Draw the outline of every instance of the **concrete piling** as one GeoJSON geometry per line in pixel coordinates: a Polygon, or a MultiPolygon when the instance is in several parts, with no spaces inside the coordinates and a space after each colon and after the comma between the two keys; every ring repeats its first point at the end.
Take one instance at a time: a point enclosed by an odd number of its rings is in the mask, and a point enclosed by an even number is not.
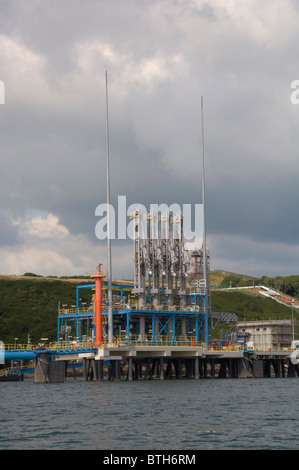
{"type": "Polygon", "coordinates": [[[66,369],[64,360],[59,362],[53,361],[48,353],[40,353],[36,360],[35,371],[35,383],[61,383],[65,381],[65,373],[66,369]]]}

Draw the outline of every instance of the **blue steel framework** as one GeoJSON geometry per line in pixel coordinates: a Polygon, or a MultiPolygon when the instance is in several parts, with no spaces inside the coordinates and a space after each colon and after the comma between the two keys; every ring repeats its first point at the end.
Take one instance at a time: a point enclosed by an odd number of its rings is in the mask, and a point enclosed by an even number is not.
{"type": "MultiPolygon", "coordinates": [[[[113,291],[120,291],[120,305],[117,309],[113,308],[114,337],[123,343],[131,344],[140,342],[140,327],[139,322],[141,317],[146,321],[148,331],[144,333],[148,341],[154,345],[163,341],[173,345],[182,343],[182,339],[180,331],[182,320],[186,320],[186,336],[185,341],[191,341],[191,336],[194,345],[198,345],[203,342],[208,348],[208,332],[207,309],[206,295],[200,294],[191,294],[186,296],[187,300],[187,304],[186,308],[178,307],[171,309],[164,305],[159,309],[152,310],[149,303],[144,309],[134,308],[134,304],[124,304],[125,298],[124,290],[133,290],[132,285],[122,285],[112,284],[113,291]],[[198,297],[202,297],[204,306],[201,310],[196,306],[200,303],[198,297]],[[120,330],[118,332],[115,323],[120,330]]],[[[63,341],[62,332],[68,326],[73,338],[75,333],[76,340],[82,341],[82,336],[94,328],[94,312],[91,308],[82,311],[79,307],[80,289],[95,289],[95,284],[89,284],[76,286],[76,309],[73,311],[60,311],[58,315],[57,334],[57,338],[58,342],[63,341]]],[[[103,339],[107,338],[107,307],[103,301],[103,339]]]]}

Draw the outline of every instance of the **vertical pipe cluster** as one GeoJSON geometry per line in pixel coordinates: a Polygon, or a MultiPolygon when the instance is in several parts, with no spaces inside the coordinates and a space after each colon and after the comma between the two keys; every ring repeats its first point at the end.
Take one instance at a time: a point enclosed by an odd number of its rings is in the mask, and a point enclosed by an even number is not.
{"type": "Polygon", "coordinates": [[[183,218],[180,213],[174,214],[167,212],[158,213],[150,210],[147,214],[140,210],[136,210],[133,216],[134,220],[134,288],[132,293],[137,294],[139,299],[139,308],[145,304],[146,296],[150,297],[154,309],[157,309],[161,301],[161,295],[165,297],[167,305],[172,305],[174,296],[178,296],[182,307],[186,306],[186,279],[190,270],[190,259],[189,252],[186,248],[183,232],[183,218]]]}
{"type": "Polygon", "coordinates": [[[210,271],[209,254],[204,255],[204,249],[186,249],[183,228],[183,217],[181,213],[174,214],[169,211],[164,211],[160,213],[156,213],[152,210],[146,213],[142,210],[136,209],[133,216],[134,222],[134,288],[132,293],[138,295],[139,308],[143,308],[148,298],[155,310],[160,305],[162,296],[167,306],[173,306],[175,297],[179,299],[180,307],[184,308],[188,304],[187,296],[194,295],[196,305],[209,311],[210,303],[210,271]],[[194,277],[188,291],[187,279],[194,277]]]}

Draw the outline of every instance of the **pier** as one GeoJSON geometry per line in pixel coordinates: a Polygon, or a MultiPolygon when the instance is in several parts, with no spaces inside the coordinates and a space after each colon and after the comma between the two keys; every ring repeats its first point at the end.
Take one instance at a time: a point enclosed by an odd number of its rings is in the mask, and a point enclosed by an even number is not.
{"type": "Polygon", "coordinates": [[[165,341],[161,341],[161,345],[143,344],[124,345],[117,342],[110,346],[106,345],[97,348],[92,344],[79,344],[75,349],[72,343],[61,346],[57,345],[40,350],[34,349],[29,350],[27,344],[14,350],[5,350],[6,359],[23,362],[33,358],[33,366],[8,369],[0,371],[0,382],[6,376],[19,376],[18,380],[22,380],[25,373],[34,373],[34,382],[39,383],[58,383],[65,382],[67,373],[75,379],[80,375],[84,381],[93,380],[97,381],[108,380],[146,380],[213,379],[230,378],[234,379],[251,378],[276,378],[299,377],[299,370],[297,362],[292,359],[293,348],[269,351],[259,351],[247,350],[242,347],[231,346],[224,349],[214,348],[207,348],[204,344],[197,346],[191,344],[179,345],[170,345],[165,341]],[[80,374],[76,371],[81,368],[80,374]]]}
{"type": "Polygon", "coordinates": [[[106,367],[106,380],[136,380],[141,379],[148,380],[156,378],[161,380],[170,379],[246,378],[299,377],[298,365],[293,363],[291,357],[292,351],[261,351],[257,352],[234,349],[226,351],[220,351],[194,347],[154,347],[150,348],[139,346],[141,347],[115,349],[109,348],[99,349],[96,355],[83,360],[90,364],[90,369],[86,368],[85,380],[93,379],[104,380],[104,362],[109,360],[109,367],[106,367]],[[101,370],[100,374],[94,373],[95,370],[101,370]]]}

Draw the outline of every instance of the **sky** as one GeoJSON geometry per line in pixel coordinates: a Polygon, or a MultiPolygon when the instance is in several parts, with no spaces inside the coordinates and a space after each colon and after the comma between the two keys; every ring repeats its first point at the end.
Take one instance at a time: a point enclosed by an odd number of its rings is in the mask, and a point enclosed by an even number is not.
{"type": "MultiPolygon", "coordinates": [[[[294,97],[294,81],[299,79],[298,57],[299,47],[299,6],[296,0],[67,0],[0,0],[0,80],[4,87],[0,87],[0,202],[0,274],[87,275],[100,263],[107,268],[107,242],[96,237],[97,207],[106,202],[106,70],[108,75],[109,143],[111,203],[116,209],[119,196],[125,196],[128,206],[158,204],[202,204],[202,133],[201,96],[204,101],[204,139],[206,236],[211,258],[211,268],[231,271],[258,277],[299,274],[299,219],[297,213],[299,194],[299,105],[294,97]]],[[[112,241],[112,278],[133,279],[133,244],[131,238],[112,241]]]]}

